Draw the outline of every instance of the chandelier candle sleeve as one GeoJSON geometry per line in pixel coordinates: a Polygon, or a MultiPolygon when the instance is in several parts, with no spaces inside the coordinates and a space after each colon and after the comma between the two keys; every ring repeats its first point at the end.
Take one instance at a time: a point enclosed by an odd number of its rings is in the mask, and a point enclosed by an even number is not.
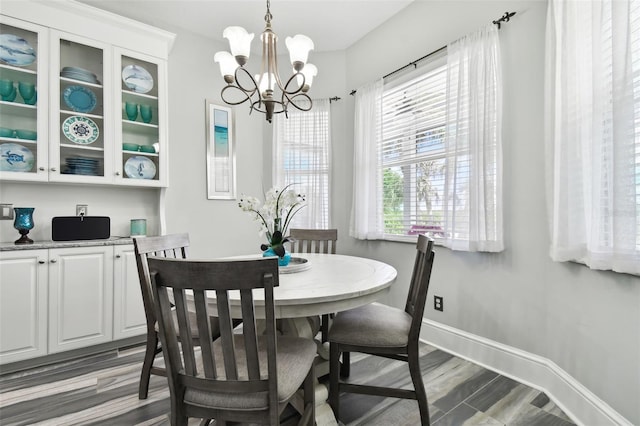
{"type": "Polygon", "coordinates": [[[262,45],[262,56],[260,73],[252,75],[245,67],[249,60],[253,33],[248,33],[244,28],[236,26],[227,27],[223,32],[223,37],[229,40],[231,53],[225,51],[217,52],[214,56],[214,61],[219,64],[222,76],[227,85],[222,89],[221,96],[223,101],[230,105],[238,105],[248,101],[250,106],[250,113],[254,110],[265,114],[267,122],[271,122],[274,114],[284,113],[286,117],[290,105],[302,111],[311,110],[312,102],[307,93],[318,70],[314,65],[307,63],[309,53],[314,47],[313,41],[308,37],[300,34],[286,38],[285,42],[293,69],[293,75],[283,83],[278,70],[277,37],[271,28],[270,2],[267,0],[267,11],[265,17],[265,28],[260,38],[262,45]]]}

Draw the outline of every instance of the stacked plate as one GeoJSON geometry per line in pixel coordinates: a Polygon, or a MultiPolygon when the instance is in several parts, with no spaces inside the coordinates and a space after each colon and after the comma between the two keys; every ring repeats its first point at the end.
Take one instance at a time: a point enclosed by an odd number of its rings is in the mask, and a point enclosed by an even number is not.
{"type": "Polygon", "coordinates": [[[60,73],[61,77],[82,81],[95,84],[101,84],[97,78],[97,76],[89,71],[81,68],[68,66],[69,67],[63,67],[60,73]]]}
{"type": "Polygon", "coordinates": [[[97,159],[82,157],[68,157],[66,160],[66,166],[62,173],[65,174],[86,175],[97,176],[99,173],[98,168],[99,164],[99,160],[97,159]]]}

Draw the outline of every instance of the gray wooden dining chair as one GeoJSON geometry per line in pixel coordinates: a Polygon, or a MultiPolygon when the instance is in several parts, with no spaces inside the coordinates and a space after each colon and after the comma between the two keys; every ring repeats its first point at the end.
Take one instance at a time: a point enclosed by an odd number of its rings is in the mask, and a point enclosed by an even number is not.
{"type": "MultiPolygon", "coordinates": [[[[171,258],[186,258],[188,249],[190,243],[188,234],[183,233],[159,236],[134,238],[134,248],[146,319],[147,331],[146,350],[142,368],[139,386],[139,399],[147,399],[149,384],[151,374],[166,376],[165,368],[153,366],[157,355],[162,351],[159,341],[153,294],[151,290],[151,281],[147,259],[151,256],[155,256],[171,258]]],[[[219,335],[219,329],[217,317],[210,317],[211,337],[216,339],[219,335]]],[[[192,314],[190,322],[195,323],[195,318],[192,314]]],[[[197,342],[198,334],[192,336],[197,342]]]]}
{"type": "Polygon", "coordinates": [[[183,259],[149,258],[156,310],[170,391],[171,425],[187,425],[189,417],[215,420],[217,425],[224,425],[228,422],[248,422],[278,425],[280,414],[299,389],[303,388],[304,410],[299,424],[315,424],[314,360],[316,356],[316,344],[310,339],[290,336],[276,335],[274,289],[279,283],[278,260],[274,258],[239,260],[193,261],[183,259]],[[200,336],[211,335],[209,316],[211,305],[216,308],[220,325],[221,337],[215,341],[200,339],[200,352],[190,339],[177,339],[193,332],[188,319],[189,311],[195,311],[200,336]],[[239,291],[242,326],[234,330],[229,297],[229,291],[239,291]],[[264,332],[259,333],[254,303],[256,299],[264,300],[264,332]],[[173,320],[171,300],[176,305],[177,327],[173,320]],[[208,296],[206,292],[215,292],[215,298],[208,296]]]}
{"type": "Polygon", "coordinates": [[[330,379],[329,402],[337,419],[339,419],[340,403],[340,392],[355,393],[417,400],[422,425],[430,425],[427,397],[419,363],[419,337],[434,258],[433,240],[423,235],[418,235],[417,250],[409,290],[404,310],[377,303],[367,305],[338,313],[335,317],[329,332],[330,352],[330,379]],[[354,383],[352,377],[349,383],[341,382],[340,377],[341,368],[339,359],[341,352],[359,352],[408,362],[409,369],[414,390],[360,384],[354,383]]]}
{"type": "MultiPolygon", "coordinates": [[[[337,229],[313,229],[291,228],[289,235],[291,239],[290,247],[292,253],[313,253],[336,254],[338,233],[337,229]]],[[[321,335],[321,339],[323,343],[327,341],[328,329],[330,322],[330,318],[333,314],[324,314],[321,318],[320,327],[321,335]]]]}

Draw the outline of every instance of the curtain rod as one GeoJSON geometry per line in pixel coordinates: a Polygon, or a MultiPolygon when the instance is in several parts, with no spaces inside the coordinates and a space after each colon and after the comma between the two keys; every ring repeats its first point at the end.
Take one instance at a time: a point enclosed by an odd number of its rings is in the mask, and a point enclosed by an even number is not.
{"type": "MultiPolygon", "coordinates": [[[[448,47],[445,45],[405,65],[387,74],[382,77],[384,79],[401,71],[411,66],[417,67],[417,64],[423,60],[444,50],[448,47]]],[[[497,25],[499,30],[501,27],[501,23],[505,22],[509,22],[510,18],[514,16],[517,12],[505,12],[503,16],[496,20],[492,21],[493,24],[497,25]]],[[[349,94],[353,96],[358,91],[354,89],[349,94]]]]}

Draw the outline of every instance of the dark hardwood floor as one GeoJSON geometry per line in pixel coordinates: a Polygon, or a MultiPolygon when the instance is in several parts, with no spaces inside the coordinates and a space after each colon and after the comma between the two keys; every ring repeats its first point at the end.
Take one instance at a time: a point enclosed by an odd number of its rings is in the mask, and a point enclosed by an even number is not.
{"type": "MultiPolygon", "coordinates": [[[[169,411],[168,390],[165,377],[152,376],[148,400],[137,400],[139,374],[143,357],[143,347],[139,346],[125,350],[108,352],[75,360],[0,376],[0,425],[169,425],[167,415],[169,411]]],[[[522,384],[425,344],[422,349],[421,364],[430,404],[431,421],[434,426],[483,425],[527,425],[562,426],[574,424],[545,394],[522,384]]],[[[380,425],[407,426],[420,424],[416,401],[346,394],[341,397],[341,423],[348,425],[380,425]]],[[[352,354],[351,380],[411,386],[406,364],[397,361],[352,354]]],[[[197,419],[189,424],[198,424],[197,419]]]]}

